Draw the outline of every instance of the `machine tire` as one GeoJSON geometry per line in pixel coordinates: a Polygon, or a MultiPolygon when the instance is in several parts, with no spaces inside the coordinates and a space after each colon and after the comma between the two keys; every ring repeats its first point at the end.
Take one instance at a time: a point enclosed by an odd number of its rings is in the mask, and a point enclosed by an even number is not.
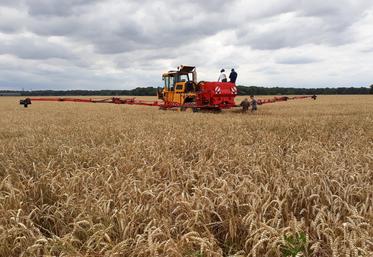
{"type": "Polygon", "coordinates": [[[197,84],[193,81],[189,81],[187,82],[186,83],[186,88],[189,88],[189,90],[186,90],[186,93],[195,92],[197,91],[197,84]]]}
{"type": "Polygon", "coordinates": [[[201,89],[202,85],[206,82],[204,81],[200,81],[196,86],[196,92],[201,91],[201,89]]]}

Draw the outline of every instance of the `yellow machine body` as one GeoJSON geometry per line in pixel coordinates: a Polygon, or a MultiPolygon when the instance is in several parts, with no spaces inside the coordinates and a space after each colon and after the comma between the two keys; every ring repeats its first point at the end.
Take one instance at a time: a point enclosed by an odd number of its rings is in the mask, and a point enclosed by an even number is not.
{"type": "Polygon", "coordinates": [[[175,71],[169,71],[161,76],[164,83],[163,89],[158,91],[158,97],[166,103],[184,105],[182,104],[190,103],[195,101],[197,81],[197,75],[195,67],[191,66],[181,66],[175,71]]]}

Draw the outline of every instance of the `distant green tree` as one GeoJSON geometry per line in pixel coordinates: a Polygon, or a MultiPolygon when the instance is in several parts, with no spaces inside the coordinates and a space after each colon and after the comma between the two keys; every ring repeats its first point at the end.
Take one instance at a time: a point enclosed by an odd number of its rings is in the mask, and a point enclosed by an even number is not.
{"type": "MultiPolygon", "coordinates": [[[[373,84],[369,87],[359,87],[320,88],[312,88],[276,87],[246,86],[238,85],[238,94],[241,95],[315,95],[322,95],[327,94],[331,95],[340,94],[373,94],[373,84]]],[[[127,96],[156,96],[157,92],[157,87],[138,87],[130,90],[55,90],[22,91],[0,90],[0,93],[17,93],[26,96],[127,96]]]]}

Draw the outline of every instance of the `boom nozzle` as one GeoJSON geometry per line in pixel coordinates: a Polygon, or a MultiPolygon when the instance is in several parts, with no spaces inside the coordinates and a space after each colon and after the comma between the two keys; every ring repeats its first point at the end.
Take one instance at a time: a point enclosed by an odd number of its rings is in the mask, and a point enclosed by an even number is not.
{"type": "Polygon", "coordinates": [[[25,98],[27,99],[20,100],[20,105],[23,105],[26,109],[31,103],[31,99],[29,98],[25,98]]]}

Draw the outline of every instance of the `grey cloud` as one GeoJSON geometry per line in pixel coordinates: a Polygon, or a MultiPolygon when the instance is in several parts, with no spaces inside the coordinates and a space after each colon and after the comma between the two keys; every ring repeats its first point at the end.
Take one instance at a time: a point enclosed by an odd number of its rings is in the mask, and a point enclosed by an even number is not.
{"type": "MultiPolygon", "coordinates": [[[[125,9],[115,10],[108,14],[99,14],[95,15],[91,12],[83,13],[79,16],[75,16],[61,17],[57,16],[51,17],[39,17],[31,22],[27,27],[33,32],[43,36],[64,36],[84,43],[93,44],[99,53],[110,54],[115,54],[142,49],[159,48],[179,46],[202,38],[216,33],[220,30],[229,28],[230,24],[221,22],[221,14],[214,13],[207,15],[200,13],[199,3],[186,3],[182,6],[174,5],[175,7],[171,13],[169,4],[159,4],[149,1],[149,4],[143,4],[133,1],[128,1],[128,5],[125,9]],[[144,17],[137,17],[138,10],[143,10],[144,17]]],[[[98,4],[96,8],[103,8],[104,4],[98,4]]],[[[210,5],[204,4],[202,8],[206,8],[210,5]]],[[[217,1],[218,7],[221,1],[217,1]]]]}
{"type": "Polygon", "coordinates": [[[28,21],[26,16],[25,13],[20,10],[18,10],[9,6],[3,7],[0,4],[0,32],[6,33],[7,34],[11,34],[19,32],[24,28],[28,21]]]}
{"type": "Polygon", "coordinates": [[[276,63],[281,64],[290,64],[288,65],[297,64],[307,64],[319,62],[322,61],[319,59],[310,57],[302,56],[289,56],[285,57],[279,58],[276,59],[276,63]]]}
{"type": "Polygon", "coordinates": [[[316,0],[311,2],[309,1],[303,1],[302,7],[298,12],[299,16],[312,17],[316,17],[320,18],[323,22],[326,30],[324,31],[337,34],[346,32],[351,26],[363,18],[364,18],[365,11],[373,6],[373,1],[361,1],[341,0],[337,2],[328,2],[321,0],[316,0]]]}
{"type": "Polygon", "coordinates": [[[267,50],[271,50],[296,47],[307,44],[320,44],[341,45],[354,41],[353,35],[346,36],[345,34],[348,30],[345,28],[346,31],[334,31],[327,25],[323,22],[317,19],[296,19],[280,24],[272,24],[270,29],[265,31],[257,30],[254,28],[250,28],[243,30],[237,31],[238,44],[246,44],[256,49],[267,50]]]}
{"type": "Polygon", "coordinates": [[[62,0],[64,1],[58,0],[24,0],[23,3],[27,8],[31,16],[37,16],[41,15],[52,16],[65,16],[74,14],[79,14],[80,8],[89,5],[95,4],[98,0],[62,0]]]}
{"type": "MultiPolygon", "coordinates": [[[[158,71],[183,63],[194,64],[213,70],[228,66],[255,65],[249,58],[258,54],[261,59],[263,70],[257,70],[261,74],[274,75],[282,65],[268,67],[268,60],[272,61],[278,49],[300,48],[310,46],[340,46],[346,44],[358,44],[355,24],[360,21],[365,11],[371,8],[373,2],[369,0],[344,0],[338,1],[313,0],[271,0],[259,2],[252,0],[234,0],[230,1],[218,0],[206,1],[192,0],[188,1],[172,0],[104,0],[1,0],[0,5],[0,61],[6,55],[17,56],[19,63],[31,60],[42,60],[59,69],[68,69],[71,76],[66,76],[66,82],[79,80],[80,74],[90,74],[90,69],[107,68],[114,73],[121,71],[129,72],[135,70],[147,70],[147,81],[154,75],[154,80],[159,81],[158,71]],[[63,42],[71,46],[71,50],[64,45],[51,42],[63,42]],[[60,63],[50,63],[55,59],[65,60],[60,63]],[[209,49],[216,49],[214,53],[209,49]]],[[[276,64],[304,64],[317,65],[319,60],[305,56],[274,58],[276,64]]],[[[58,78],[57,74],[43,71],[37,75],[51,81],[58,78]]],[[[145,77],[128,75],[126,80],[143,81],[145,77]]],[[[107,74],[108,81],[115,75],[107,74]]],[[[369,49],[359,47],[357,51],[369,49]]],[[[31,66],[27,73],[33,73],[31,66]]],[[[41,80],[34,76],[30,79],[41,80]]],[[[87,75],[87,82],[91,76],[87,75]]]]}
{"type": "Polygon", "coordinates": [[[45,17],[31,20],[27,29],[40,36],[59,36],[66,37],[70,38],[72,34],[79,34],[79,30],[82,33],[87,33],[83,29],[81,24],[81,20],[75,17],[68,17],[64,18],[62,17],[58,17],[48,18],[45,17]]]}
{"type": "Polygon", "coordinates": [[[363,18],[365,10],[373,5],[371,1],[362,1],[358,2],[349,0],[343,0],[339,2],[312,1],[304,1],[294,2],[288,10],[283,10],[282,16],[287,15],[292,17],[281,20],[280,16],[276,19],[271,18],[266,20],[257,22],[243,29],[237,30],[238,44],[246,44],[256,49],[269,50],[279,49],[289,47],[296,47],[307,44],[318,44],[341,45],[354,42],[355,38],[350,29],[353,24],[363,18]],[[263,31],[262,27],[270,27],[263,31]]]}
{"type": "Polygon", "coordinates": [[[123,77],[117,78],[111,78],[104,75],[98,74],[94,71],[78,68],[80,67],[70,67],[60,71],[53,71],[40,69],[40,67],[34,68],[30,67],[23,67],[23,70],[0,70],[0,89],[18,89],[22,88],[35,90],[42,89],[73,89],[71,88],[80,89],[112,89],[119,88],[125,79],[123,77]]]}
{"type": "Polygon", "coordinates": [[[373,4],[371,1],[365,0],[360,1],[348,0],[340,0],[337,2],[321,0],[314,0],[312,1],[302,0],[299,9],[298,7],[298,12],[302,15],[306,16],[329,17],[334,17],[339,20],[344,19],[348,20],[352,22],[361,14],[366,10],[370,8],[373,4]]]}
{"type": "Polygon", "coordinates": [[[311,16],[332,16],[336,15],[347,6],[351,7],[352,2],[347,0],[341,0],[337,3],[330,1],[326,1],[315,0],[311,2],[309,1],[300,1],[301,3],[302,9],[298,11],[300,12],[304,15],[311,16]]]}
{"type": "MultiPolygon", "coordinates": [[[[222,12],[218,13],[224,6],[224,1],[220,0],[205,2],[194,1],[186,2],[181,5],[175,4],[179,1],[172,0],[166,1],[145,1],[145,3],[136,1],[128,1],[117,10],[110,9],[106,12],[95,12],[110,5],[110,1],[103,2],[82,0],[72,1],[29,0],[22,2],[29,11],[29,20],[23,24],[27,30],[42,36],[64,36],[74,40],[93,44],[100,53],[113,54],[140,49],[177,46],[214,34],[223,29],[227,29],[232,25],[226,21],[222,21],[222,12]],[[79,10],[75,15],[71,15],[74,11],[79,10]],[[79,9],[82,5],[86,9],[79,9]],[[143,13],[140,17],[139,12],[143,13]]],[[[10,29],[2,28],[5,32],[10,29]]]]}
{"type": "Polygon", "coordinates": [[[361,50],[359,50],[363,53],[373,53],[373,47],[369,47],[371,48],[365,48],[361,50]]]}
{"type": "Polygon", "coordinates": [[[48,42],[44,40],[40,39],[30,38],[25,37],[21,37],[8,41],[0,41],[0,54],[9,54],[17,57],[23,59],[30,59],[41,60],[54,58],[65,59],[74,59],[74,54],[69,50],[62,46],[55,43],[48,42]]]}
{"type": "MultiPolygon", "coordinates": [[[[69,0],[65,1],[47,0],[20,0],[29,12],[30,17],[23,25],[25,29],[42,36],[62,36],[86,44],[93,44],[98,53],[109,54],[114,54],[144,49],[152,49],[177,47],[215,34],[222,30],[235,29],[239,22],[244,22],[233,16],[236,10],[228,9],[235,4],[226,5],[226,1],[221,0],[209,1],[201,1],[193,0],[179,5],[177,0],[159,1],[137,1],[129,0],[116,11],[109,8],[108,12],[96,12],[110,5],[113,1],[107,1],[69,0]]],[[[7,27],[0,27],[0,31],[8,33],[12,31],[19,30],[20,26],[14,27],[7,25],[7,27]]],[[[283,6],[276,4],[273,9],[275,13],[283,10],[283,6]]],[[[18,24],[19,19],[11,24],[18,24]]],[[[266,11],[267,15],[272,12],[266,11]]]]}
{"type": "MultiPolygon", "coordinates": [[[[369,6],[369,1],[360,1],[342,0],[338,2],[295,0],[289,0],[259,5],[243,1],[232,1],[228,3],[222,0],[206,1],[191,0],[182,4],[178,0],[156,1],[145,0],[141,1],[127,0],[123,6],[123,2],[89,0],[18,0],[29,12],[31,20],[25,27],[36,34],[51,36],[55,35],[72,37],[82,41],[91,42],[97,45],[97,49],[105,53],[117,53],[133,49],[132,42],[143,48],[149,47],[174,46],[200,38],[212,35],[222,30],[229,29],[237,31],[239,44],[247,44],[260,49],[274,49],[281,48],[287,45],[294,46],[309,43],[321,43],[342,44],[346,43],[345,37],[338,35],[344,33],[360,16],[363,11],[369,6]],[[297,15],[286,24],[276,26],[265,32],[252,30],[251,27],[260,27],[264,25],[261,19],[292,12],[297,15]],[[116,3],[122,3],[117,12],[101,12],[116,3]],[[119,43],[113,42],[113,39],[122,41],[124,46],[118,47],[119,43]],[[240,12],[244,13],[243,17],[235,14],[240,12]]],[[[4,30],[12,31],[12,28],[4,28],[4,30]]],[[[13,1],[6,0],[9,4],[13,1]]]]}
{"type": "Polygon", "coordinates": [[[19,6],[21,4],[22,0],[2,0],[0,3],[0,7],[3,6],[11,6],[9,7],[19,6]]]}
{"type": "Polygon", "coordinates": [[[271,66],[263,66],[265,67],[260,67],[255,70],[256,72],[268,74],[275,75],[280,74],[280,72],[275,67],[271,66]]]}

